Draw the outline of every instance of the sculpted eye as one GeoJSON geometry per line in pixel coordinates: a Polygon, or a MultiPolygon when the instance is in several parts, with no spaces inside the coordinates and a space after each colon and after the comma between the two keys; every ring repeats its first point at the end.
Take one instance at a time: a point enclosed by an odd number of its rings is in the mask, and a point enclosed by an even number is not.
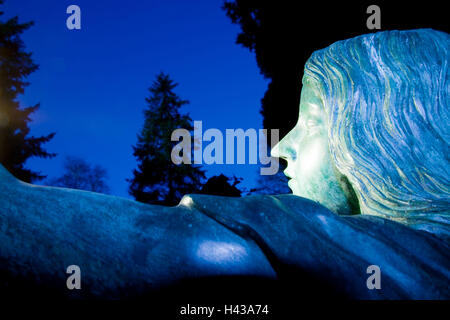
{"type": "Polygon", "coordinates": [[[322,124],[323,122],[321,120],[317,119],[308,119],[310,120],[306,121],[306,126],[305,126],[308,131],[314,130],[319,128],[322,124]]]}
{"type": "Polygon", "coordinates": [[[311,119],[307,121],[307,126],[309,127],[313,127],[318,125],[319,124],[317,120],[311,120],[311,119]]]}
{"type": "Polygon", "coordinates": [[[309,118],[307,118],[299,119],[300,130],[306,135],[309,135],[314,134],[320,129],[323,122],[320,119],[313,117],[309,118]]]}

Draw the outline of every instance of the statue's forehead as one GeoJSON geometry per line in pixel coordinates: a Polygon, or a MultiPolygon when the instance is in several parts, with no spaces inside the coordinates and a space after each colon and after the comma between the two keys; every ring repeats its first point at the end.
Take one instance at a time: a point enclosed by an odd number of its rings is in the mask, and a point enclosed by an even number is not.
{"type": "Polygon", "coordinates": [[[319,93],[317,86],[310,82],[308,82],[303,84],[300,105],[300,113],[305,112],[318,113],[323,110],[323,104],[322,99],[319,93]]]}

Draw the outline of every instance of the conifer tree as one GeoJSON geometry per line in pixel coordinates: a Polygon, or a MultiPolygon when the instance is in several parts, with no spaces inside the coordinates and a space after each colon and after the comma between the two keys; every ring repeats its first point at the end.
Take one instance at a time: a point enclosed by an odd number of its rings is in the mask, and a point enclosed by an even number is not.
{"type": "MultiPolygon", "coordinates": [[[[45,176],[24,167],[26,160],[31,157],[39,157],[48,158],[55,155],[45,151],[41,145],[52,139],[54,133],[45,136],[39,137],[30,136],[30,129],[28,125],[31,120],[30,115],[39,108],[39,104],[30,107],[22,108],[19,103],[18,96],[24,93],[25,88],[29,83],[24,79],[32,73],[37,70],[38,66],[33,62],[31,53],[25,51],[23,42],[21,38],[21,34],[32,26],[33,22],[23,23],[19,23],[17,16],[6,21],[0,21],[0,163],[17,178],[27,182],[43,179],[45,176]]],[[[0,5],[4,2],[0,0],[0,5]]],[[[0,16],[4,13],[0,11],[0,16]]]]}
{"type": "Polygon", "coordinates": [[[176,205],[183,195],[198,191],[205,176],[200,167],[192,164],[174,164],[171,160],[172,147],[179,142],[171,142],[172,131],[182,128],[192,132],[192,119],[186,114],[180,114],[180,108],[188,102],[175,94],[173,90],[177,85],[165,73],[160,73],[149,89],[150,95],[146,100],[148,105],[144,112],[145,123],[138,137],[138,142],[133,148],[139,167],[133,171],[133,177],[130,181],[129,192],[137,201],[154,204],[171,205],[176,205]]]}

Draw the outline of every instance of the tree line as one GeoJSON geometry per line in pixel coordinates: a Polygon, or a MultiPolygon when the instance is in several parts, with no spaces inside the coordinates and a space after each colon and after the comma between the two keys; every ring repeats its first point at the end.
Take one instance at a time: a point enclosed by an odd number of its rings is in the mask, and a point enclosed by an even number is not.
{"type": "MultiPolygon", "coordinates": [[[[174,91],[177,85],[167,74],[159,73],[149,89],[149,96],[145,99],[147,106],[143,113],[143,125],[137,136],[137,142],[133,147],[133,154],[137,161],[137,168],[132,171],[132,178],[127,180],[129,184],[129,193],[139,202],[164,205],[176,205],[185,193],[201,193],[231,196],[241,196],[242,191],[236,188],[241,179],[227,177],[223,175],[215,176],[206,181],[205,172],[201,167],[196,165],[174,164],[170,159],[174,142],[171,141],[171,133],[178,128],[193,130],[192,121],[188,114],[180,114],[180,108],[189,102],[180,98],[174,91]]],[[[42,181],[47,177],[41,172],[33,171],[24,165],[30,157],[52,158],[57,155],[44,149],[44,145],[54,137],[56,133],[51,133],[38,137],[33,136],[30,131],[31,114],[38,110],[40,104],[24,107],[20,104],[18,98],[29,84],[27,77],[38,69],[38,65],[33,61],[31,52],[27,52],[21,36],[23,32],[33,26],[33,22],[19,23],[18,16],[4,21],[0,19],[0,163],[17,178],[28,183],[42,181]]],[[[45,184],[104,193],[111,191],[107,184],[107,172],[103,167],[91,164],[84,159],[74,156],[67,156],[64,161],[64,171],[60,177],[44,180],[45,184]]],[[[0,17],[4,14],[0,10],[0,17]]]]}

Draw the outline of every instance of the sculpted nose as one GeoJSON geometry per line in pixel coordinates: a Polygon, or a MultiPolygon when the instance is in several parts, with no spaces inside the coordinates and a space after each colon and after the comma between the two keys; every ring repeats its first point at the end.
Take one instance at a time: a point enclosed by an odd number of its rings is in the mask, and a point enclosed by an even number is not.
{"type": "Polygon", "coordinates": [[[292,141],[292,131],[286,135],[271,151],[271,156],[274,157],[282,158],[286,160],[295,160],[296,156],[296,152],[293,148],[292,141]]]}
{"type": "Polygon", "coordinates": [[[281,141],[273,147],[271,151],[271,155],[272,157],[276,157],[280,158],[281,157],[280,152],[280,147],[281,141]]]}

